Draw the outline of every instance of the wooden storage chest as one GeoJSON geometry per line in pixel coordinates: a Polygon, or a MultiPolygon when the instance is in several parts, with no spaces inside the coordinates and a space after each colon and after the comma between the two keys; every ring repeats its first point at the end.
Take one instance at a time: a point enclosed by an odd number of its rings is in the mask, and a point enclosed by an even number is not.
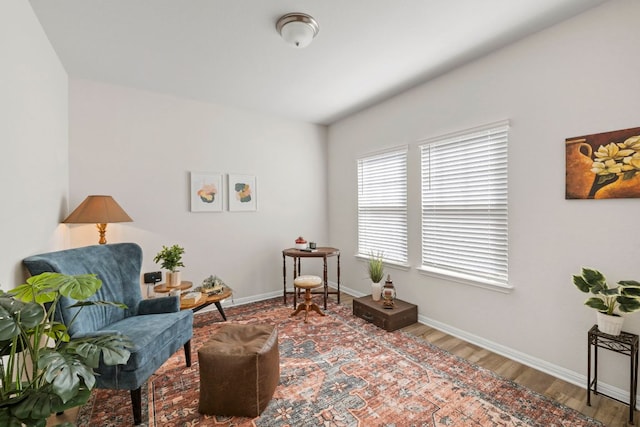
{"type": "Polygon", "coordinates": [[[382,300],[374,302],[370,294],[353,300],[353,314],[387,331],[393,331],[417,322],[417,306],[401,300],[395,300],[395,305],[393,309],[385,309],[382,305],[382,300]]]}

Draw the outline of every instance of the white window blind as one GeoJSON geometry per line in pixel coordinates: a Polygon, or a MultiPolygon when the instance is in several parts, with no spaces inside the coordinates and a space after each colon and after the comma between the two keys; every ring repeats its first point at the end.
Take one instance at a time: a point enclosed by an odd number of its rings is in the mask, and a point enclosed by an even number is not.
{"type": "Polygon", "coordinates": [[[508,121],[431,140],[421,146],[422,188],[422,268],[442,274],[493,285],[508,287],[508,186],[507,161],[508,121]]]}
{"type": "Polygon", "coordinates": [[[385,260],[401,263],[406,263],[408,259],[407,252],[407,151],[406,147],[401,149],[370,156],[357,160],[358,178],[358,251],[360,255],[368,256],[372,253],[382,253],[385,260]]]}

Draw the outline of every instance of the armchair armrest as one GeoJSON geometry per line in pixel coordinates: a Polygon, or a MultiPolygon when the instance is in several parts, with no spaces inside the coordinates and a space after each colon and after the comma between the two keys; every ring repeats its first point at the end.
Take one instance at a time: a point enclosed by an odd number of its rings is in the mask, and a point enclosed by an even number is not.
{"type": "Polygon", "coordinates": [[[172,312],[176,312],[180,311],[180,301],[178,296],[167,296],[169,297],[153,298],[154,299],[141,300],[138,309],[138,315],[153,314],[165,313],[172,312]]]}

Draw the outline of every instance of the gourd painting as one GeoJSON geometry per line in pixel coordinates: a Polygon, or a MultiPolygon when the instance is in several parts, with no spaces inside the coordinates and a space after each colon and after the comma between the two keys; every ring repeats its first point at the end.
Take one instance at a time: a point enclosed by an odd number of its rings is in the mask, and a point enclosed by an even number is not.
{"type": "Polygon", "coordinates": [[[622,198],[635,198],[640,197],[640,127],[570,138],[566,139],[566,184],[565,199],[599,199],[622,198]]]}

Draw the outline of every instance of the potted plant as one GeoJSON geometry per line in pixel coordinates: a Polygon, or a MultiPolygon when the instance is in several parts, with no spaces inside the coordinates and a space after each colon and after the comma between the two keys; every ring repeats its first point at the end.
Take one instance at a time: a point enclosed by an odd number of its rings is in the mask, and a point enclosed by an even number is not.
{"type": "Polygon", "coordinates": [[[597,310],[597,320],[599,331],[612,335],[619,335],[621,330],[624,319],[620,313],[630,313],[640,310],[640,283],[632,280],[623,280],[618,282],[618,286],[610,288],[605,277],[601,272],[588,268],[582,268],[582,275],[573,275],[573,282],[578,289],[585,293],[590,293],[593,295],[585,301],[585,305],[597,310]]]}
{"type": "Polygon", "coordinates": [[[169,286],[175,287],[181,284],[180,272],[177,267],[184,267],[182,260],[182,256],[185,252],[184,248],[176,244],[170,247],[162,246],[162,250],[155,255],[154,262],[161,264],[162,268],[168,270],[166,283],[169,286]]]}
{"type": "Polygon", "coordinates": [[[99,336],[70,339],[67,327],[54,319],[61,296],[69,297],[77,301],[73,306],[81,310],[90,305],[110,305],[126,309],[124,304],[101,301],[87,301],[103,284],[95,275],[70,276],[57,273],[44,273],[29,278],[27,282],[6,293],[0,290],[0,404],[0,426],[31,426],[44,427],[49,415],[86,403],[95,384],[95,372],[101,357],[106,365],[125,364],[128,360],[132,344],[126,337],[108,334],[99,336]]]}
{"type": "Polygon", "coordinates": [[[380,301],[382,286],[381,282],[384,277],[384,272],[383,255],[381,252],[375,253],[371,250],[369,257],[367,266],[369,278],[370,278],[372,286],[372,297],[374,301],[380,301]]]}

